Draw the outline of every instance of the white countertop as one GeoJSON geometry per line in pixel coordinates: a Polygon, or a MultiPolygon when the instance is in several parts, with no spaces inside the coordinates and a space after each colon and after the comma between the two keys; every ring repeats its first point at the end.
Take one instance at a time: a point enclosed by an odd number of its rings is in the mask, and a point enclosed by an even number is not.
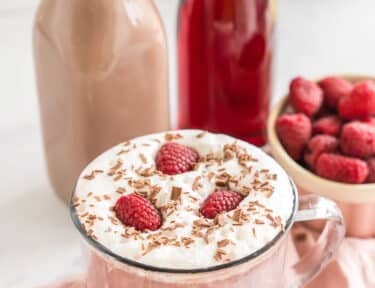
{"type": "MultiPolygon", "coordinates": [[[[49,185],[45,174],[33,72],[31,45],[31,26],[36,0],[1,0],[0,9],[0,111],[0,161],[1,165],[0,215],[0,287],[13,288],[33,287],[63,277],[76,271],[80,266],[80,240],[70,221],[67,209],[54,195],[49,185]]],[[[315,77],[333,73],[358,73],[375,75],[375,39],[374,35],[375,23],[375,0],[280,0],[276,44],[274,102],[285,92],[290,79],[299,74],[315,77]]],[[[165,19],[172,52],[174,50],[175,36],[176,0],[157,0],[165,19]]],[[[171,94],[176,95],[175,55],[171,55],[171,94]]],[[[171,105],[175,105],[174,97],[171,105]]]]}

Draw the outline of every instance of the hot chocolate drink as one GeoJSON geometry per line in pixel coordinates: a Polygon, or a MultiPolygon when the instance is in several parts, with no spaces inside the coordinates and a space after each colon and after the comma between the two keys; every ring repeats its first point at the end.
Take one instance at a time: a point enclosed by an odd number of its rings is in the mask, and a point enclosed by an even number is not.
{"type": "Polygon", "coordinates": [[[161,133],[138,138],[121,144],[107,151],[91,163],[81,174],[73,196],[73,206],[81,223],[89,237],[118,256],[152,267],[176,269],[205,269],[241,259],[263,248],[282,232],[293,211],[294,195],[287,175],[274,160],[253,146],[228,136],[209,133],[197,130],[188,130],[172,133],[161,133]],[[137,204],[142,206],[142,210],[137,210],[137,204]],[[146,213],[151,208],[154,214],[146,213]]]}
{"type": "MultiPolygon", "coordinates": [[[[122,143],[102,154],[87,166],[79,177],[71,202],[71,213],[74,224],[84,239],[84,254],[87,260],[87,271],[78,285],[87,288],[131,288],[135,287],[160,288],[237,288],[260,287],[274,288],[287,287],[302,287],[328,263],[344,236],[344,231],[341,213],[331,201],[315,196],[298,197],[296,188],[283,169],[271,158],[261,150],[247,143],[228,136],[208,133],[198,130],[183,130],[149,135],[122,143]],[[316,247],[295,265],[286,264],[288,233],[293,223],[313,219],[328,219],[327,224],[316,247]]],[[[65,282],[60,287],[70,287],[65,282]]]]}

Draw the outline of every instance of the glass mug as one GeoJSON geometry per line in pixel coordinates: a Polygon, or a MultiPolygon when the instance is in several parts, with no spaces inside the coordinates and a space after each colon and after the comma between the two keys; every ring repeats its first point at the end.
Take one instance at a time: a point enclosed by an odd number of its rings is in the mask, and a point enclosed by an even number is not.
{"type": "Polygon", "coordinates": [[[291,287],[295,288],[302,287],[325,267],[332,258],[344,237],[345,229],[341,212],[333,201],[314,195],[302,196],[299,200],[296,187],[292,181],[289,182],[294,192],[294,200],[293,210],[283,230],[270,242],[262,248],[243,258],[229,263],[203,269],[188,270],[176,269],[165,269],[142,264],[117,255],[112,252],[93,239],[87,236],[79,221],[76,211],[72,204],[70,209],[73,222],[83,237],[84,256],[87,262],[87,271],[81,280],[67,282],[54,287],[63,288],[101,288],[105,287],[114,288],[131,288],[135,287],[150,288],[232,288],[265,287],[270,288],[291,287]],[[288,242],[288,235],[293,223],[306,221],[323,219],[327,221],[324,229],[316,246],[310,251],[297,263],[290,268],[285,265],[288,242]]]}

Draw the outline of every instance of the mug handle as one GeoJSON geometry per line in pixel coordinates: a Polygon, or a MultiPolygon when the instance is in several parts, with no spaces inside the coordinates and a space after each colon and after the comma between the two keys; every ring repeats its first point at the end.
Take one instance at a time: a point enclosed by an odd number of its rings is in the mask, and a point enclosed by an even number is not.
{"type": "Polygon", "coordinates": [[[314,220],[327,220],[325,226],[314,247],[307,252],[298,262],[291,267],[286,287],[293,288],[298,288],[302,287],[315,277],[332,259],[335,253],[338,249],[345,236],[345,227],[343,217],[341,211],[334,202],[325,198],[313,194],[300,196],[299,202],[299,209],[295,215],[294,222],[302,222],[314,220]]]}

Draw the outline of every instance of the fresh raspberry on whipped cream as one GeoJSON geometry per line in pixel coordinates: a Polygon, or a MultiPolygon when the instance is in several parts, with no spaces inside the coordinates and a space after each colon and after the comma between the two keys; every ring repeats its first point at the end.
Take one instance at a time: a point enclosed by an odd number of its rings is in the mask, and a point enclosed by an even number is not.
{"type": "Polygon", "coordinates": [[[214,192],[208,196],[208,198],[204,201],[203,205],[200,210],[204,217],[213,219],[220,213],[229,211],[235,209],[243,199],[243,195],[239,193],[233,191],[227,190],[220,190],[214,192]]]}
{"type": "Polygon", "coordinates": [[[137,194],[133,193],[128,195],[120,197],[116,203],[115,210],[117,218],[125,225],[136,228],[136,229],[141,231],[148,230],[156,230],[160,227],[161,223],[161,217],[159,212],[147,199],[137,194]]]}
{"type": "Polygon", "coordinates": [[[169,175],[173,175],[183,173],[192,170],[194,165],[197,161],[199,157],[198,153],[194,150],[184,145],[179,144],[175,142],[170,142],[163,145],[158,152],[155,160],[157,169],[164,173],[169,175]]]}

